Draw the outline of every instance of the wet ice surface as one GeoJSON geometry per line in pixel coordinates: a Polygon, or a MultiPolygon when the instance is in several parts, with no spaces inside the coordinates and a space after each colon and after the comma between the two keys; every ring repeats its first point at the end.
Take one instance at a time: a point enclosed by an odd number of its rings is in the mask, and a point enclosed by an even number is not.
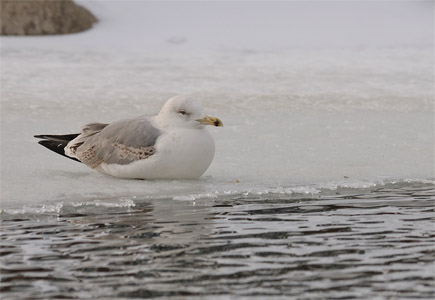
{"type": "Polygon", "coordinates": [[[3,295],[8,298],[50,299],[55,298],[88,299],[137,298],[210,299],[254,298],[263,299],[268,296],[278,299],[350,299],[434,299],[434,185],[418,183],[395,183],[368,189],[340,189],[333,191],[323,191],[317,196],[301,194],[290,196],[264,195],[233,195],[226,198],[190,201],[135,199],[108,199],[104,202],[82,202],[59,204],[54,212],[2,215],[1,271],[3,295]]]}
{"type": "Polygon", "coordinates": [[[280,191],[291,193],[293,189],[311,191],[312,187],[350,186],[359,187],[397,180],[434,178],[433,71],[429,66],[433,59],[431,48],[416,49],[330,50],[309,52],[301,50],[283,52],[247,54],[243,52],[217,53],[213,55],[173,56],[164,58],[137,53],[124,53],[80,51],[72,53],[64,50],[19,49],[6,47],[3,51],[2,128],[2,146],[2,208],[84,197],[90,199],[101,196],[195,197],[199,194],[217,196],[231,193],[280,191]],[[110,122],[147,113],[157,113],[166,99],[178,93],[188,93],[201,100],[208,114],[220,117],[224,123],[224,128],[209,128],[216,141],[216,157],[202,180],[191,182],[132,182],[103,176],[83,166],[52,153],[37,144],[32,135],[49,133],[60,134],[77,132],[82,125],[92,122],[110,122]],[[39,75],[26,79],[30,72],[39,75]]]}
{"type": "Polygon", "coordinates": [[[17,38],[1,38],[1,291],[4,298],[146,298],[225,299],[249,297],[298,298],[432,299],[434,295],[434,123],[433,16],[433,4],[425,2],[335,4],[337,9],[326,10],[319,3],[279,2],[273,5],[258,3],[247,6],[241,2],[171,5],[165,3],[127,2],[88,2],[100,21],[93,30],[72,36],[17,38]],[[73,133],[88,122],[109,122],[142,114],[157,113],[164,101],[176,94],[189,94],[201,100],[207,113],[223,119],[224,128],[210,128],[217,144],[215,160],[202,178],[194,181],[144,181],[122,180],[105,176],[40,147],[32,135],[73,133]],[[197,24],[205,24],[206,35],[201,37],[197,24]],[[243,27],[257,19],[255,31],[243,27]],[[370,17],[355,17],[370,11],[370,17]]]}

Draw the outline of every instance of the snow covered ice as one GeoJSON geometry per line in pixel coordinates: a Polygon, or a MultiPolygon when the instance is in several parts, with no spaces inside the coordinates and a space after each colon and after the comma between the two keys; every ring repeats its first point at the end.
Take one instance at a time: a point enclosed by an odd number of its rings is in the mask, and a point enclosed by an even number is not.
{"type": "Polygon", "coordinates": [[[434,1],[307,1],[224,1],[220,2],[152,1],[82,1],[100,20],[90,31],[72,35],[35,37],[1,37],[1,156],[2,292],[8,299],[113,298],[217,299],[238,298],[273,299],[433,299],[434,261],[433,210],[434,186],[434,1]],[[221,118],[224,128],[210,128],[217,150],[211,166],[199,180],[126,180],[103,175],[41,147],[32,135],[73,133],[89,122],[107,123],[144,114],[156,114],[167,99],[180,93],[200,100],[207,114],[221,118]]]}
{"type": "Polygon", "coordinates": [[[366,187],[387,182],[414,180],[434,182],[434,101],[433,2],[403,2],[390,6],[385,2],[320,3],[278,2],[271,4],[259,2],[191,3],[192,2],[81,2],[101,20],[92,30],[75,35],[35,37],[1,37],[1,204],[3,209],[18,209],[24,206],[107,199],[163,198],[190,199],[223,197],[236,194],[295,193],[314,193],[339,186],[366,187]],[[121,180],[98,174],[79,164],[49,152],[38,145],[32,135],[48,133],[74,133],[84,124],[91,122],[110,122],[143,114],[155,114],[167,98],[178,94],[191,95],[200,100],[208,114],[219,116],[226,126],[221,131],[210,127],[216,143],[216,154],[212,165],[201,179],[196,181],[145,181],[121,180]],[[301,11],[308,12],[311,21],[300,16],[301,11]]]}

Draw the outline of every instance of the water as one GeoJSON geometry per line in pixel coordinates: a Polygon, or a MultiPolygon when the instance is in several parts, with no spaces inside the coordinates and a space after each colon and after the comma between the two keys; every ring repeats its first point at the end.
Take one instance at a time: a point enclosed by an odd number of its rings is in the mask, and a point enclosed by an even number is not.
{"type": "Polygon", "coordinates": [[[435,290],[434,249],[434,210],[435,188],[433,184],[403,182],[364,189],[351,189],[323,190],[319,194],[267,195],[234,195],[226,197],[180,201],[169,199],[126,199],[60,204],[51,212],[2,214],[1,258],[2,298],[7,299],[29,298],[36,299],[113,299],[142,298],[183,299],[263,299],[268,296],[274,299],[433,299],[435,290]]]}

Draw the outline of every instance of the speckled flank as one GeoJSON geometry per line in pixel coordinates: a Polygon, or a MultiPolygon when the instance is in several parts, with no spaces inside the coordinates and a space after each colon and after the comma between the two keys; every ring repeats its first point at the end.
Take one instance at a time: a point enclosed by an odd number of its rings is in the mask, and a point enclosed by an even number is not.
{"type": "Polygon", "coordinates": [[[113,146],[120,151],[121,151],[119,156],[121,159],[138,160],[146,159],[155,153],[155,149],[153,146],[136,148],[130,147],[117,143],[113,143],[113,146]]]}
{"type": "Polygon", "coordinates": [[[95,168],[99,166],[103,161],[104,160],[98,157],[97,156],[95,150],[94,151],[95,146],[92,146],[79,154],[78,159],[79,157],[80,161],[92,168],[95,168]]]}

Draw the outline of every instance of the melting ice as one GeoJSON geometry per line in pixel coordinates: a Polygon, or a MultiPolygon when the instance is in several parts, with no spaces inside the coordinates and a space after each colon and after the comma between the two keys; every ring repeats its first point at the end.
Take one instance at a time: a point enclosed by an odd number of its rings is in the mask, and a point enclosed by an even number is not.
{"type": "Polygon", "coordinates": [[[83,33],[65,36],[35,37],[1,37],[1,192],[2,208],[70,202],[105,201],[110,204],[113,198],[173,198],[177,200],[223,197],[227,195],[314,193],[341,186],[359,188],[395,181],[418,180],[434,182],[434,101],[433,3],[425,2],[380,3],[338,2],[332,8],[318,9],[319,3],[276,2],[271,4],[234,2],[214,3],[84,2],[101,20],[93,29],[83,33]],[[190,94],[202,101],[207,112],[222,119],[226,127],[211,130],[215,138],[217,151],[214,161],[204,177],[197,181],[137,181],[116,179],[99,174],[78,163],[65,159],[40,147],[32,136],[47,133],[74,133],[88,122],[109,122],[142,114],[155,114],[168,98],[177,94],[190,94]]]}

